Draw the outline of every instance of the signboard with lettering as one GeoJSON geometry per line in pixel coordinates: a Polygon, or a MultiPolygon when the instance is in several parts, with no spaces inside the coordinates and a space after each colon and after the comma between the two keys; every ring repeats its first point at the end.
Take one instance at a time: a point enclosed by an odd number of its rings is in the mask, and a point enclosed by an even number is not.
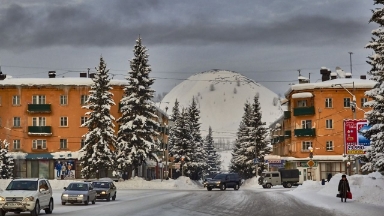
{"type": "Polygon", "coordinates": [[[264,160],[266,161],[264,162],[269,164],[269,167],[272,167],[283,168],[285,163],[285,160],[273,159],[269,159],[271,160],[264,160]]]}
{"type": "Polygon", "coordinates": [[[349,119],[344,121],[344,154],[349,155],[364,154],[366,146],[370,146],[370,140],[369,140],[363,136],[361,132],[368,130],[370,127],[368,124],[366,119],[361,119],[355,120],[349,119]]]}

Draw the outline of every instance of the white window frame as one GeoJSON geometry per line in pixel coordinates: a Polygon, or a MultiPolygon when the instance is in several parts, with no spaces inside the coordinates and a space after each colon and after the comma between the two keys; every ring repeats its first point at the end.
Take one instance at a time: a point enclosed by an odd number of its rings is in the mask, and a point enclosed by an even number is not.
{"type": "Polygon", "coordinates": [[[81,105],[85,105],[88,99],[88,95],[81,95],[80,99],[80,103],[81,105]]]}
{"type": "Polygon", "coordinates": [[[343,103],[344,108],[350,108],[351,106],[351,98],[344,98],[343,103]]]}
{"type": "Polygon", "coordinates": [[[60,149],[68,149],[68,140],[66,139],[60,139],[60,149]]]}
{"type": "Polygon", "coordinates": [[[333,102],[332,98],[325,98],[325,107],[328,108],[333,108],[333,102]]]}
{"type": "Polygon", "coordinates": [[[37,140],[33,140],[32,143],[32,148],[35,149],[47,149],[47,144],[46,140],[38,139],[37,140]]]}
{"type": "Polygon", "coordinates": [[[46,118],[44,117],[33,117],[32,120],[32,126],[46,126],[46,118]]]}
{"type": "Polygon", "coordinates": [[[84,127],[82,126],[87,120],[88,122],[89,117],[87,116],[82,116],[80,122],[81,120],[80,125],[80,127],[84,127]]]}
{"type": "Polygon", "coordinates": [[[303,120],[301,121],[302,125],[301,123],[301,129],[312,129],[312,120],[303,120]],[[309,126],[311,127],[308,127],[309,126]]]}
{"type": "Polygon", "coordinates": [[[66,95],[60,95],[60,105],[68,105],[68,96],[66,95]]]}
{"type": "Polygon", "coordinates": [[[13,127],[21,127],[21,117],[13,117],[13,127]]]}
{"type": "Polygon", "coordinates": [[[13,141],[13,149],[16,150],[21,149],[21,143],[20,139],[16,139],[14,140],[13,141]]]}
{"type": "Polygon", "coordinates": [[[364,108],[368,107],[369,106],[365,106],[364,103],[368,102],[368,98],[361,98],[361,107],[364,108]]]}
{"type": "Polygon", "coordinates": [[[307,100],[298,100],[297,103],[297,107],[307,107],[307,100]]]}
{"type": "Polygon", "coordinates": [[[33,95],[32,98],[32,104],[46,104],[46,96],[44,95],[33,95]]]}
{"type": "Polygon", "coordinates": [[[302,151],[309,151],[309,149],[307,148],[312,147],[313,147],[313,142],[311,141],[302,141],[302,147],[301,145],[302,151]]]}
{"type": "Polygon", "coordinates": [[[329,151],[334,151],[334,146],[333,141],[326,141],[326,150],[329,151]]]}
{"type": "Polygon", "coordinates": [[[60,119],[60,127],[68,127],[68,117],[64,116],[61,116],[60,119]]]}
{"type": "Polygon", "coordinates": [[[333,129],[333,120],[331,119],[326,119],[326,129],[333,129]]]}
{"type": "Polygon", "coordinates": [[[12,98],[12,105],[16,106],[20,105],[20,95],[13,95],[12,98]]]}

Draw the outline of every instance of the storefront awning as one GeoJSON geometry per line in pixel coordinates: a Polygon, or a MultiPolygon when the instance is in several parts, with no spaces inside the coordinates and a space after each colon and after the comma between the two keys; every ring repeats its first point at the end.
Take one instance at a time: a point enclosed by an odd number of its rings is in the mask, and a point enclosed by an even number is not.
{"type": "Polygon", "coordinates": [[[32,160],[47,159],[53,159],[53,155],[49,153],[39,153],[35,154],[27,154],[26,159],[32,160]]]}

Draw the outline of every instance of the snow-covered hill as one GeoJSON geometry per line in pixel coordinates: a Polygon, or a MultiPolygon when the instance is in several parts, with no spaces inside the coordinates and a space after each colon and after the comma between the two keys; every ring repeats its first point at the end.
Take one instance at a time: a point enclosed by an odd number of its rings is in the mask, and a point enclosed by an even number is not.
{"type": "Polygon", "coordinates": [[[244,111],[244,104],[247,100],[252,102],[255,95],[258,94],[261,105],[262,117],[263,121],[268,125],[274,121],[282,115],[283,111],[280,104],[278,95],[260,84],[236,72],[224,70],[212,70],[204,72],[198,73],[190,77],[172,89],[163,99],[159,105],[164,111],[167,106],[170,115],[176,99],[180,102],[180,107],[188,107],[191,103],[193,97],[196,99],[201,112],[201,129],[204,136],[206,135],[209,125],[214,130],[213,135],[215,139],[219,139],[234,140],[244,111]]]}

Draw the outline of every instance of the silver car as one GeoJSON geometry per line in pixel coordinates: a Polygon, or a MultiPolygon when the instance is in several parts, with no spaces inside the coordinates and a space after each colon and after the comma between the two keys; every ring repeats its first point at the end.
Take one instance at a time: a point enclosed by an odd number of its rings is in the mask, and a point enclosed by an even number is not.
{"type": "Polygon", "coordinates": [[[72,203],[70,204],[78,203],[82,203],[86,205],[91,201],[93,205],[94,203],[95,205],[96,197],[96,191],[94,190],[93,189],[92,185],[88,182],[73,182],[68,185],[68,187],[64,187],[65,192],[63,192],[61,197],[62,205],[66,205],[66,203],[72,203]]]}

